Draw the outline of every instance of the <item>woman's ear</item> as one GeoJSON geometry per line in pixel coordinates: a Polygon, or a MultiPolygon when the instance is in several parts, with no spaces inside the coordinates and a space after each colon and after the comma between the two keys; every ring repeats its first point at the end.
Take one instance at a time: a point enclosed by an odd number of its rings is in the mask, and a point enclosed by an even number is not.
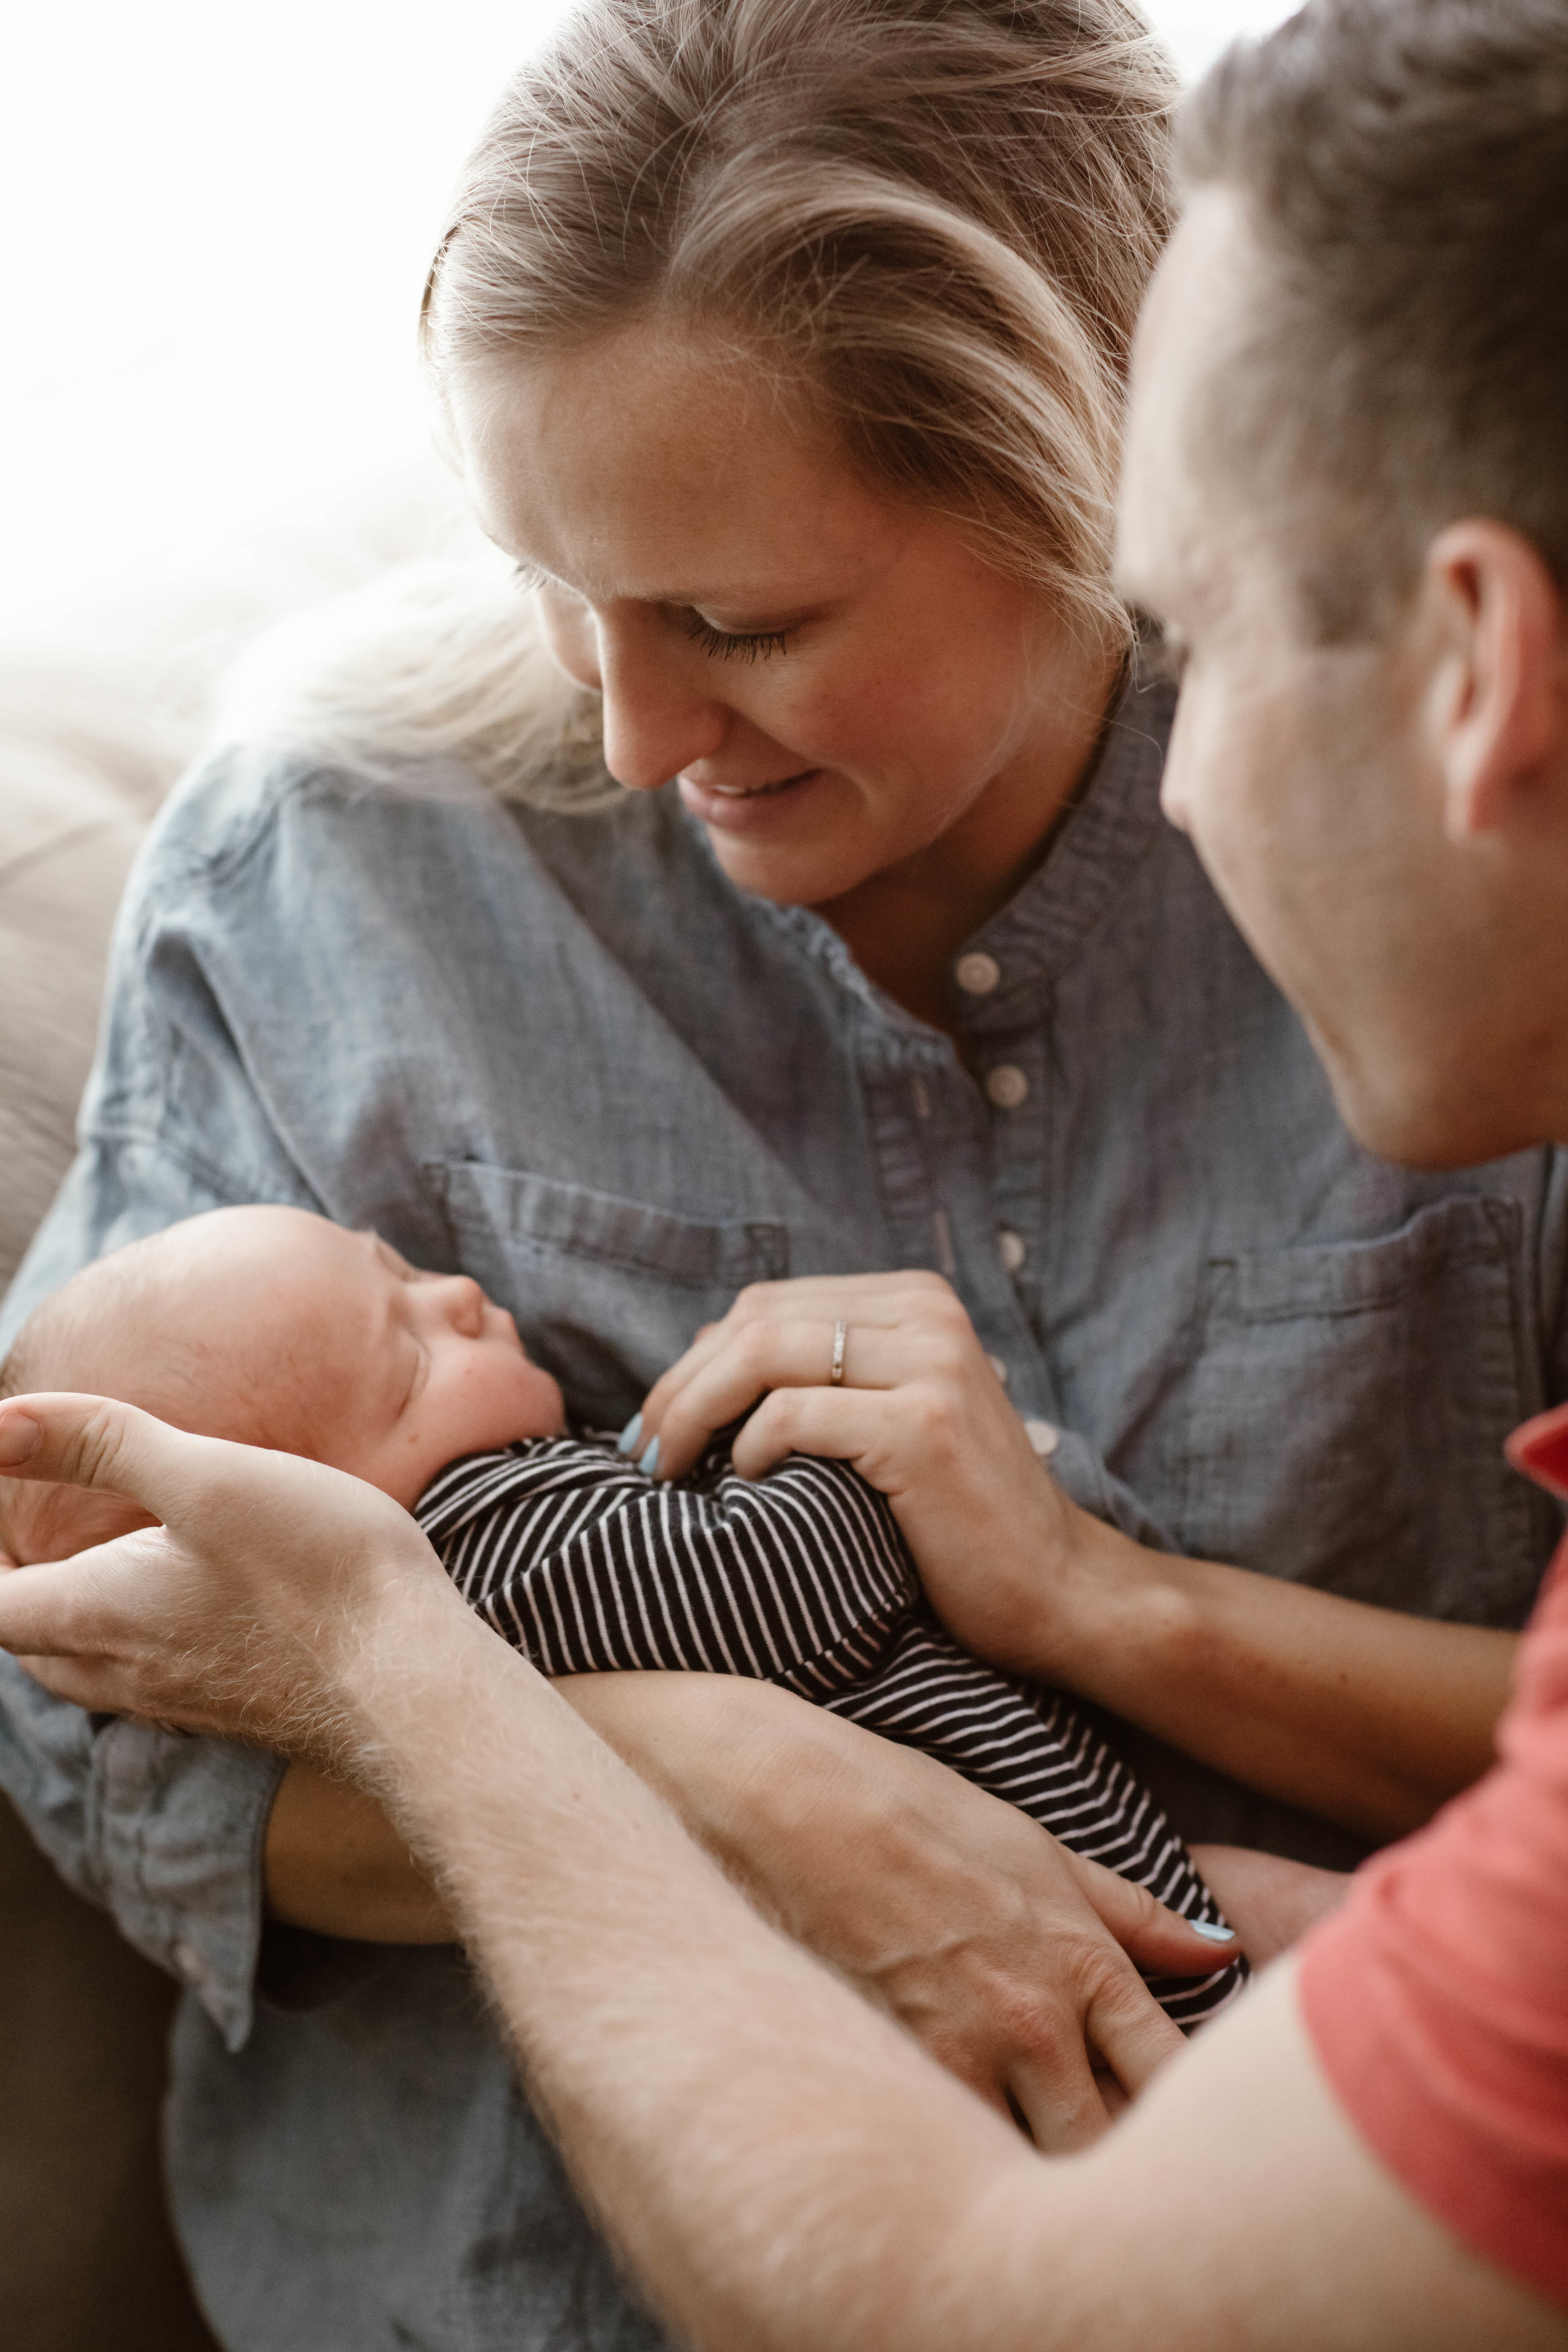
{"type": "Polygon", "coordinates": [[[1438,648],[1433,721],[1444,793],[1446,831],[1455,843],[1509,829],[1520,815],[1534,819],[1541,789],[1556,772],[1568,785],[1568,606],[1548,564],[1530,539],[1502,523],[1476,518],[1452,525],[1437,536],[1428,552],[1422,596],[1438,648]]]}

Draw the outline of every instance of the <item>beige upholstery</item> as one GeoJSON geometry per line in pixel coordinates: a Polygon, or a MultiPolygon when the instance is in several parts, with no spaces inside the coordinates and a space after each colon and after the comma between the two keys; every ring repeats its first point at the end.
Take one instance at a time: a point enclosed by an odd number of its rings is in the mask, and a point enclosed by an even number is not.
{"type": "MultiPolygon", "coordinates": [[[[75,1107],[90,1061],[110,928],[129,863],[158,803],[202,742],[221,671],[267,625],[407,562],[447,555],[465,542],[452,486],[433,464],[393,477],[309,531],[271,535],[221,574],[85,610],[34,641],[0,646],[0,1287],[5,1285],[69,1161],[75,1107]]],[[[172,1986],[121,1943],[109,1921],[64,1889],[0,1798],[0,2339],[11,2352],[177,2352],[212,2342],[189,2296],[162,2208],[154,2136],[172,1986]]]]}

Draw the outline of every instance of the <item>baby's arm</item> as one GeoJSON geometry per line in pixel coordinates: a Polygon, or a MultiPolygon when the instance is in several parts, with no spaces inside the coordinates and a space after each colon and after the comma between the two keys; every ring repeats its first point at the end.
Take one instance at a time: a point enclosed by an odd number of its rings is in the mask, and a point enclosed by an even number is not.
{"type": "Polygon", "coordinates": [[[495,1629],[549,1674],[690,1670],[780,1681],[805,1696],[823,1699],[874,1665],[916,1598],[914,1570],[885,1501],[841,1465],[795,1457],[755,1483],[734,1476],[723,1456],[710,1456],[698,1478],[679,1486],[656,1485],[603,1444],[547,1438],[452,1465],[421,1497],[416,1515],[466,1599],[495,1629]]]}

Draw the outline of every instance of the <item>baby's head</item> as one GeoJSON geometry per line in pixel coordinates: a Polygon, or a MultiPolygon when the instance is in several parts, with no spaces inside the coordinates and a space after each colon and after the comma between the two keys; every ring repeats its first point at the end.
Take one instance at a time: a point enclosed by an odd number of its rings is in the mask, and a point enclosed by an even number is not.
{"type": "MultiPolygon", "coordinates": [[[[211,1211],[114,1253],[82,1270],[30,1316],[0,1374],[0,1396],[53,1390],[102,1395],[132,1403],[188,1431],[305,1455],[355,1474],[409,1507],[439,1469],[459,1455],[565,1429],[557,1383],[525,1355],[511,1318],[467,1277],[419,1273],[373,1234],[352,1233],[304,1210],[256,1206],[211,1211]]],[[[68,1488],[0,1480],[0,1549],[25,1562],[58,1558],[143,1521],[124,1502],[68,1488]]]]}

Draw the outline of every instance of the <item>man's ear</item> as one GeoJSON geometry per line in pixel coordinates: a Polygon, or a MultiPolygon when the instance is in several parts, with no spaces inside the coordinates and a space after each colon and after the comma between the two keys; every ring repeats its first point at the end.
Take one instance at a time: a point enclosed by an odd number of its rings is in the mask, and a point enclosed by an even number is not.
{"type": "Polygon", "coordinates": [[[1534,796],[1553,770],[1568,769],[1568,606],[1546,561],[1525,535],[1491,520],[1473,519],[1446,528],[1428,550],[1422,596],[1440,646],[1433,720],[1444,790],[1446,831],[1456,843],[1504,827],[1524,812],[1522,795],[1534,796]]]}

